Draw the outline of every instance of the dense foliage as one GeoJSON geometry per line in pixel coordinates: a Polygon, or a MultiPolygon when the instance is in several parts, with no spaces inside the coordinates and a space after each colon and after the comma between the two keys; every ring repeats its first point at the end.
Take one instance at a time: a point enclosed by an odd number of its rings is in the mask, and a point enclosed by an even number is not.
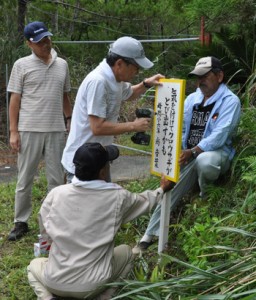
{"type": "MultiPolygon", "coordinates": [[[[168,77],[186,78],[188,72],[200,56],[214,55],[220,58],[224,65],[229,86],[241,97],[243,112],[236,141],[237,154],[230,172],[209,188],[210,195],[207,202],[200,201],[195,194],[189,195],[171,217],[170,233],[169,237],[170,245],[159,260],[156,243],[151,247],[149,252],[136,260],[134,273],[129,280],[120,284],[120,290],[116,299],[238,299],[248,300],[256,298],[255,239],[256,235],[255,228],[256,217],[255,213],[256,157],[255,149],[256,135],[256,112],[255,108],[256,88],[256,5],[254,0],[80,0],[21,0],[17,1],[1,1],[0,6],[0,83],[4,75],[5,64],[11,66],[16,59],[30,52],[23,42],[22,32],[25,23],[39,19],[45,22],[54,35],[53,42],[60,55],[68,60],[71,72],[72,86],[76,89],[87,73],[106,55],[108,42],[124,35],[132,36],[141,40],[184,38],[199,37],[202,15],[205,22],[205,31],[212,34],[212,45],[203,47],[200,41],[158,42],[145,42],[146,55],[156,62],[154,68],[139,75],[139,80],[155,72],[163,73],[168,77]],[[101,41],[101,43],[84,43],[86,42],[101,41]]],[[[41,201],[46,192],[45,178],[43,174],[38,179],[33,189],[34,213],[31,219],[31,234],[14,245],[7,242],[6,237],[12,225],[13,204],[15,183],[0,186],[0,299],[36,299],[26,280],[26,266],[33,256],[33,246],[38,234],[37,213],[41,201]]],[[[117,243],[127,243],[133,246],[145,230],[149,217],[143,217],[124,227],[117,238],[117,243]]],[[[127,182],[127,189],[136,192],[158,186],[158,179],[150,178],[146,181],[127,182]]],[[[120,118],[129,119],[135,108],[124,107],[120,118]]],[[[0,84],[0,107],[5,99],[5,85],[0,84]]],[[[187,80],[187,93],[194,89],[194,85],[187,80]]],[[[127,139],[123,135],[122,142],[127,139]]]]}
{"type": "Polygon", "coordinates": [[[52,0],[21,0],[17,1],[4,1],[0,6],[0,38],[2,42],[0,46],[0,65],[6,62],[11,65],[19,57],[28,51],[21,41],[22,29],[26,23],[36,20],[41,20],[45,22],[53,33],[55,42],[65,41],[69,43],[55,43],[61,54],[69,59],[74,82],[79,83],[87,72],[105,56],[107,49],[108,42],[124,35],[132,36],[141,40],[200,37],[201,16],[205,18],[205,31],[212,33],[213,43],[210,47],[201,47],[200,41],[161,42],[145,43],[147,55],[155,62],[155,68],[149,72],[160,72],[169,77],[177,76],[186,77],[187,72],[195,62],[199,56],[213,54],[222,59],[225,64],[228,77],[234,76],[233,81],[240,83],[253,73],[255,66],[255,1],[251,0],[204,1],[200,0],[138,0],[79,0],[62,1],[52,0]],[[101,41],[101,43],[84,43],[90,41],[101,41]],[[238,75],[234,73],[239,70],[238,75]],[[8,14],[8,18],[4,17],[8,14]]]}

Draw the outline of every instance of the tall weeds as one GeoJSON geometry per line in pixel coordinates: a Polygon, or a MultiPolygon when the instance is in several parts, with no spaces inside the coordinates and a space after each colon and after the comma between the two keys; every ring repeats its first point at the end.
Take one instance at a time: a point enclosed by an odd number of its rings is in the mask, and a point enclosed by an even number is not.
{"type": "MultiPolygon", "coordinates": [[[[256,199],[256,118],[256,110],[254,106],[255,96],[255,72],[248,79],[242,99],[250,99],[245,104],[235,143],[237,152],[231,171],[227,175],[225,180],[221,180],[209,187],[210,195],[206,203],[194,196],[194,200],[188,200],[184,205],[175,223],[171,223],[169,237],[169,247],[165,253],[160,256],[156,254],[157,249],[153,248],[137,260],[137,268],[132,280],[119,283],[120,292],[114,299],[169,299],[173,300],[212,299],[238,299],[243,300],[256,299],[256,215],[255,211],[256,199]]],[[[142,232],[146,228],[137,224],[142,232]]]]}

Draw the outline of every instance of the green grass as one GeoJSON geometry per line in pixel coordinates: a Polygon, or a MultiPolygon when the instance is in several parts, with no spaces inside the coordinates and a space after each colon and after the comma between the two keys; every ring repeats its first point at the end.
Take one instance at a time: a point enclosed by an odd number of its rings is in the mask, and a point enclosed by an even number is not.
{"type": "Polygon", "coordinates": [[[0,185],[0,230],[1,234],[0,245],[0,300],[9,299],[16,299],[23,300],[36,299],[36,298],[32,290],[28,284],[26,269],[29,263],[34,257],[34,253],[33,244],[38,241],[37,237],[39,230],[37,219],[37,214],[40,207],[41,201],[45,196],[46,187],[45,183],[45,179],[42,174],[35,182],[33,189],[33,212],[29,222],[30,232],[22,239],[16,242],[11,242],[7,240],[8,233],[13,228],[14,203],[14,199],[16,182],[12,182],[0,185]]]}
{"type": "MultiPolygon", "coordinates": [[[[119,283],[120,288],[118,293],[114,299],[159,300],[217,299],[226,300],[232,299],[247,300],[256,299],[256,203],[256,179],[255,175],[256,167],[255,139],[256,133],[255,119],[256,111],[251,109],[244,112],[239,130],[236,144],[238,153],[233,163],[231,171],[217,182],[209,187],[209,198],[204,202],[198,196],[198,190],[186,196],[171,216],[169,235],[169,245],[163,255],[157,256],[157,243],[151,246],[149,251],[136,259],[133,272],[128,280],[119,283]]],[[[34,258],[33,245],[37,241],[38,229],[37,216],[42,200],[46,194],[46,182],[44,174],[40,174],[33,187],[33,213],[29,221],[30,233],[23,239],[14,243],[6,240],[8,234],[13,225],[13,215],[15,182],[0,185],[0,227],[1,231],[0,244],[0,299],[13,299],[28,300],[36,298],[28,284],[26,272],[26,268],[30,260],[34,258]]],[[[116,237],[116,244],[125,243],[134,246],[146,229],[150,216],[144,216],[123,226],[116,237]]],[[[159,184],[159,178],[152,176],[146,179],[123,182],[122,186],[133,192],[140,192],[147,189],[155,189],[159,184]]],[[[129,140],[128,136],[124,135],[123,139],[129,140]]]]}
{"type": "MultiPolygon", "coordinates": [[[[41,205],[41,202],[44,198],[46,194],[46,179],[42,171],[39,176],[34,182],[32,194],[33,211],[29,221],[30,232],[23,238],[15,242],[11,242],[7,240],[8,233],[13,228],[14,201],[16,181],[0,185],[0,230],[1,234],[0,239],[0,300],[9,299],[28,300],[36,298],[28,283],[26,269],[29,263],[34,257],[34,253],[33,244],[38,241],[39,229],[37,215],[41,205]]],[[[140,220],[140,224],[136,223],[136,221],[123,226],[121,232],[117,235],[116,242],[117,244],[124,243],[134,246],[143,232],[138,229],[144,222],[144,228],[148,222],[149,218],[150,217],[146,216],[140,220]]],[[[149,186],[154,186],[158,185],[159,179],[155,178],[150,178],[145,184],[136,181],[122,184],[125,185],[132,191],[141,191],[144,189],[144,185],[149,186]]]]}
{"type": "MultiPolygon", "coordinates": [[[[120,154],[123,155],[127,155],[132,156],[137,155],[141,155],[140,151],[144,151],[148,153],[151,153],[152,151],[152,139],[150,140],[150,144],[148,145],[141,145],[133,143],[131,140],[132,133],[128,133],[124,134],[115,139],[114,143],[120,146],[120,154]],[[122,145],[125,145],[127,148],[122,148],[122,145]],[[128,149],[128,148],[132,148],[133,150],[128,149]]],[[[145,133],[149,134],[148,132],[145,133]]]]}

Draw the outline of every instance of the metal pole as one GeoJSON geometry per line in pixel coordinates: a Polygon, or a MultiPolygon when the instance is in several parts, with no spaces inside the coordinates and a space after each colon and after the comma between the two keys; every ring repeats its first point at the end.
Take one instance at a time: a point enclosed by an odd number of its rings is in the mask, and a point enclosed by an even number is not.
{"type": "MultiPolygon", "coordinates": [[[[173,42],[192,41],[196,41],[200,40],[200,37],[192,37],[190,38],[182,38],[164,39],[156,39],[138,40],[142,43],[148,43],[165,42],[173,42]]],[[[56,44],[100,44],[105,43],[109,44],[114,42],[114,40],[96,41],[87,40],[85,41],[52,41],[56,44]]]]}
{"type": "Polygon", "coordinates": [[[171,193],[170,191],[166,193],[165,193],[161,202],[161,206],[160,223],[159,235],[158,250],[158,254],[161,254],[166,248],[168,241],[169,226],[170,218],[171,197],[171,193]]]}
{"type": "Polygon", "coordinates": [[[148,151],[141,150],[134,148],[126,146],[123,146],[118,144],[112,143],[112,145],[114,145],[120,148],[121,148],[134,151],[145,154],[149,155],[153,155],[152,154],[151,152],[146,152],[148,151]]]}

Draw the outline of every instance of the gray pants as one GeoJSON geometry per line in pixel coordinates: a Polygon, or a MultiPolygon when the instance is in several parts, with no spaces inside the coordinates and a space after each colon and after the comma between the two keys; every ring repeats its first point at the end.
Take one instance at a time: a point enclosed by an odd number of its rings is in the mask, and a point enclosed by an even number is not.
{"type": "Polygon", "coordinates": [[[38,168],[41,159],[44,158],[45,162],[46,175],[48,184],[48,191],[57,186],[64,184],[64,172],[61,163],[61,158],[65,143],[65,132],[52,132],[48,133],[34,132],[20,132],[21,144],[21,149],[18,155],[17,168],[18,166],[18,178],[16,187],[15,202],[15,217],[14,222],[27,222],[30,216],[32,210],[31,199],[31,193],[33,180],[38,168]]]}
{"type": "MultiPolygon", "coordinates": [[[[182,168],[180,174],[180,178],[179,180],[171,192],[170,198],[171,204],[171,211],[175,208],[184,195],[198,182],[201,191],[199,196],[204,197],[206,192],[206,188],[209,183],[217,180],[220,175],[225,173],[229,169],[230,165],[230,161],[226,152],[222,150],[218,150],[216,151],[204,152],[199,155],[195,160],[191,160],[188,165],[182,168]]],[[[161,209],[161,204],[158,204],[151,218],[145,234],[151,236],[155,235],[159,236],[160,221],[161,209]]]]}

